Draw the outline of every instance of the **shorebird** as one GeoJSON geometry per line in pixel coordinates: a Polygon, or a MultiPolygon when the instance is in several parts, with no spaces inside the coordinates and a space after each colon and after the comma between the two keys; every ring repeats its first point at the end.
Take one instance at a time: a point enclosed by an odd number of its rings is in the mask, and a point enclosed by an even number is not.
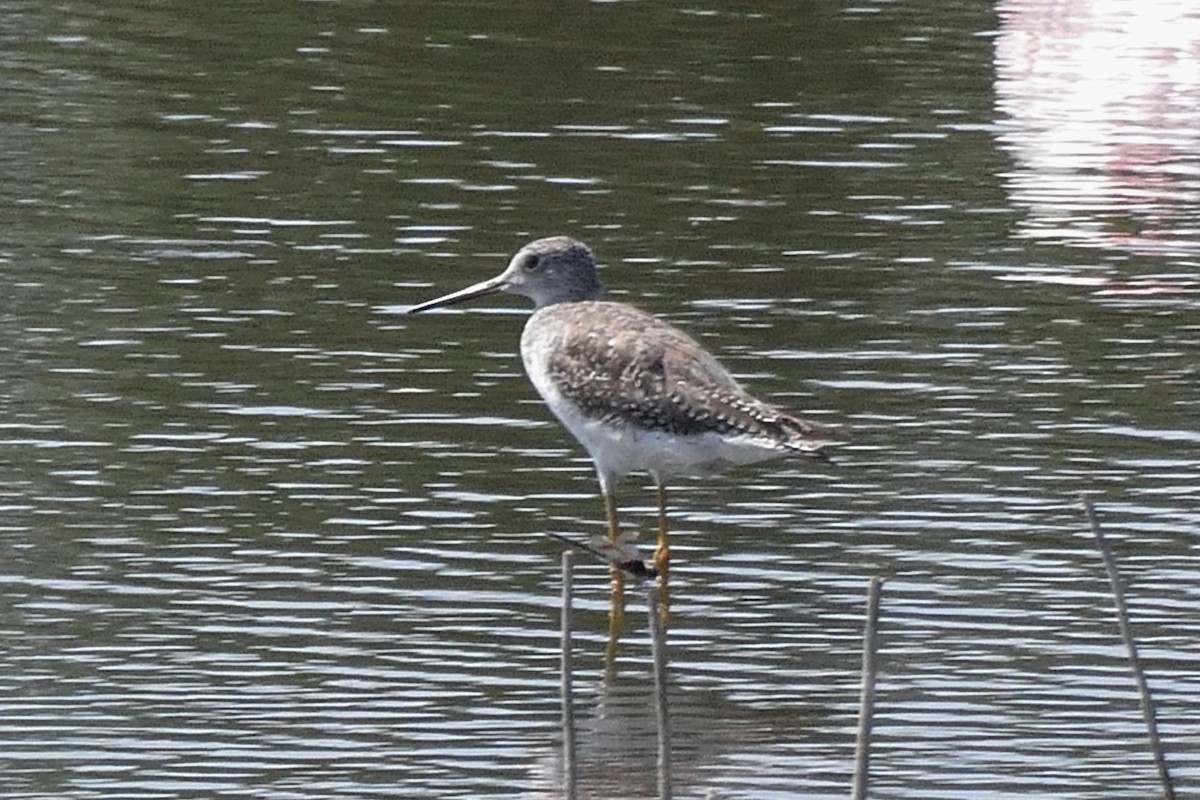
{"type": "MultiPolygon", "coordinates": [[[[585,448],[594,464],[604,502],[610,543],[622,543],[615,492],[619,480],[633,471],[647,471],[657,487],[658,537],[653,563],[660,581],[666,581],[670,557],[665,484],[673,477],[710,475],[729,467],[786,456],[823,457],[822,427],[751,396],[697,340],[670,324],[628,304],[601,300],[603,290],[593,252],[584,244],[564,235],[535,240],[518,251],[500,275],[407,309],[409,314],[454,304],[498,292],[521,295],[532,300],[535,309],[525,325],[519,348],[528,377],[554,415],[585,448]]],[[[621,577],[614,569],[614,584],[621,577]]]]}

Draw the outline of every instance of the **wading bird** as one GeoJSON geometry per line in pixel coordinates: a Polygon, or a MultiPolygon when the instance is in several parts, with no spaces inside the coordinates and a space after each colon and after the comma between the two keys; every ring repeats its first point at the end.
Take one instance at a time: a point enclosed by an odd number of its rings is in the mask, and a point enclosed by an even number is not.
{"type": "MultiPolygon", "coordinates": [[[[585,448],[595,465],[605,506],[609,540],[615,545],[621,542],[615,491],[620,479],[633,471],[648,471],[657,488],[658,540],[652,564],[661,582],[666,583],[670,558],[665,484],[672,477],[709,475],[729,467],[791,455],[821,458],[823,428],[749,395],[723,366],[692,337],[673,326],[628,304],[603,300],[596,260],[587,245],[566,236],[556,236],[532,241],[515,254],[500,275],[408,309],[413,314],[501,291],[528,297],[536,308],[524,327],[519,348],[529,379],[557,418],[585,448]]],[[[621,591],[621,573],[614,569],[614,594],[621,591]]]]}

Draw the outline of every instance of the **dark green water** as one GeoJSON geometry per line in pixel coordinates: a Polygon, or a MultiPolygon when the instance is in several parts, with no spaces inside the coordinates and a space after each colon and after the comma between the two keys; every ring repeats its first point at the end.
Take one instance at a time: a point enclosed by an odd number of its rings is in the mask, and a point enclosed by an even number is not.
{"type": "MultiPolygon", "coordinates": [[[[464,312],[402,318],[403,307],[495,274],[529,238],[565,232],[593,246],[613,297],[637,303],[693,332],[759,395],[845,430],[835,467],[779,462],[673,488],[676,561],[671,635],[676,797],[843,797],[849,794],[864,591],[869,576],[885,575],[872,791],[878,798],[1147,797],[1158,791],[1106,582],[1077,498],[1093,492],[1117,554],[1180,796],[1200,785],[1200,345],[1200,18],[1183,2],[1041,5],[1034,1],[664,5],[308,2],[0,2],[0,408],[0,794],[7,798],[552,797],[558,778],[558,555],[551,531],[584,540],[604,529],[591,466],[527,386],[516,350],[526,310],[513,298],[484,301],[464,312]]],[[[604,678],[606,572],[585,561],[576,578],[583,797],[653,797],[655,753],[646,626],[633,614],[613,678],[604,678]]],[[[621,488],[626,519],[651,537],[654,496],[635,478],[621,488]]]]}

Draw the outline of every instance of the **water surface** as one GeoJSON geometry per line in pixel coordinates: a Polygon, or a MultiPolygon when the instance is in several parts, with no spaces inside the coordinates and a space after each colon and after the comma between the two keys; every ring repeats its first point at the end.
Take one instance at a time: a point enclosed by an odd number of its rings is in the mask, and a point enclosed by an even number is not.
{"type": "MultiPolygon", "coordinates": [[[[835,466],[780,462],[672,488],[675,559],[671,645],[677,797],[845,797],[849,785],[866,580],[886,576],[872,788],[876,797],[1134,797],[1158,791],[1106,581],[1077,499],[1093,492],[1120,566],[1180,796],[1199,782],[1200,398],[1198,386],[1200,166],[1195,145],[1200,19],[1185,3],[936,3],[928,2],[674,8],[601,2],[544,13],[474,3],[387,7],[347,3],[201,4],[124,0],[89,8],[0,1],[1,264],[4,270],[0,516],[0,780],[6,797],[554,797],[558,779],[558,544],[549,531],[584,539],[604,529],[592,468],[528,387],[515,349],[526,311],[514,297],[408,320],[395,310],[494,274],[527,239],[565,232],[590,243],[611,292],[693,332],[759,395],[845,431],[835,466]]],[[[655,753],[647,636],[637,596],[613,674],[604,669],[607,574],[585,561],[577,574],[579,706],[583,796],[653,797],[655,753]]],[[[620,493],[627,522],[651,537],[654,494],[635,478],[620,493]]]]}

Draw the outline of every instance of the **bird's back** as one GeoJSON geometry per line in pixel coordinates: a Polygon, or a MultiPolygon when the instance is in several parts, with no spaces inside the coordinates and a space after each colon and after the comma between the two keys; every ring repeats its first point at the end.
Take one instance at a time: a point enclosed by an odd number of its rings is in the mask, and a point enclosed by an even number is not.
{"type": "Polygon", "coordinates": [[[522,355],[531,380],[557,414],[564,402],[587,418],[618,428],[632,428],[675,437],[700,437],[706,434],[756,440],[763,447],[817,456],[821,447],[819,426],[793,416],[748,394],[715,358],[683,331],[630,305],[605,301],[585,301],[552,305],[537,310],[527,323],[521,342],[522,355]]]}

